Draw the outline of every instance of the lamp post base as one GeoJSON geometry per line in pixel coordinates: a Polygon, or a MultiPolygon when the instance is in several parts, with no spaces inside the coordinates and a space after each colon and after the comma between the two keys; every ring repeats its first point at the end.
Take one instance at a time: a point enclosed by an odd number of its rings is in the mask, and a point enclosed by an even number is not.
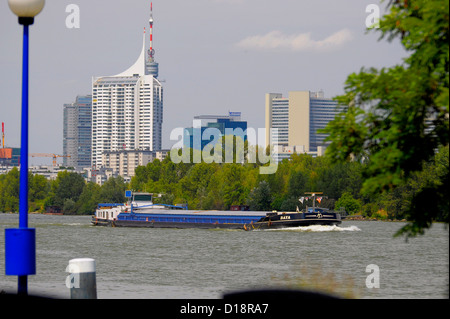
{"type": "Polygon", "coordinates": [[[34,275],[36,272],[36,233],[34,228],[9,228],[5,230],[5,271],[6,275],[24,276],[29,275],[34,275]]]}
{"type": "Polygon", "coordinates": [[[5,230],[5,274],[8,275],[18,276],[18,294],[23,295],[27,295],[27,276],[36,274],[36,233],[34,228],[17,228],[15,229],[9,228],[5,230]]]}

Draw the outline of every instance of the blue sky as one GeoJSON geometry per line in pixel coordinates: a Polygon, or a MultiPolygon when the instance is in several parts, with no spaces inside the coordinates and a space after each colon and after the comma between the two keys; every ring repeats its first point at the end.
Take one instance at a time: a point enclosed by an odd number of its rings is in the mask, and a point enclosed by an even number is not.
{"type": "MultiPolygon", "coordinates": [[[[225,114],[229,111],[240,111],[250,127],[257,128],[264,127],[264,94],[270,92],[286,94],[291,90],[324,90],[326,98],[342,94],[346,76],[365,67],[388,67],[400,63],[406,54],[398,42],[378,41],[379,33],[366,33],[367,4],[378,4],[383,15],[386,4],[371,0],[319,0],[311,1],[289,0],[154,0],[153,4],[155,57],[159,65],[159,79],[164,81],[164,103],[163,148],[169,148],[177,141],[170,141],[169,136],[173,128],[192,126],[193,117],[202,114],[225,114]]],[[[138,0],[47,0],[44,9],[36,18],[30,32],[30,152],[38,152],[62,154],[63,104],[73,102],[76,96],[90,93],[92,77],[118,74],[133,64],[141,51],[143,27],[148,28],[150,1],[138,0]],[[76,4],[80,10],[80,28],[66,28],[66,6],[76,4]]],[[[7,146],[20,147],[22,29],[5,1],[1,1],[0,9],[0,121],[5,123],[7,146]]],[[[30,158],[30,164],[41,162],[50,164],[51,159],[30,158]]]]}

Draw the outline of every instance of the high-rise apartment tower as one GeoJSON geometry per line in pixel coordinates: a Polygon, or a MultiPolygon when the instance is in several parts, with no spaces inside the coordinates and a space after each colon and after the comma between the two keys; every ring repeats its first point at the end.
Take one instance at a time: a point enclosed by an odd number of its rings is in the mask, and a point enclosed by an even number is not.
{"type": "Polygon", "coordinates": [[[103,152],[126,150],[160,150],[162,146],[163,96],[163,88],[158,78],[158,63],[154,61],[153,36],[153,18],[151,6],[149,25],[150,23],[150,46],[147,57],[145,53],[146,44],[145,29],[144,30],[143,43],[141,53],[134,65],[125,71],[117,75],[111,76],[94,77],[92,84],[92,166],[101,167],[103,152]]]}

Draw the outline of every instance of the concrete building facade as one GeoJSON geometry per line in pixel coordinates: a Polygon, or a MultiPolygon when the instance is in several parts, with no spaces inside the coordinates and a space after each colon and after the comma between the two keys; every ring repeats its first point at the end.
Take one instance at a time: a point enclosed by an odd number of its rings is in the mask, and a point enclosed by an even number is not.
{"type": "Polygon", "coordinates": [[[272,144],[279,159],[287,158],[293,153],[306,153],[316,156],[322,155],[327,145],[325,142],[326,135],[318,131],[325,127],[341,110],[337,105],[336,101],[324,97],[323,91],[316,92],[304,91],[290,91],[288,97],[284,97],[279,93],[267,93],[265,97],[265,116],[266,138],[266,147],[272,144]]]}
{"type": "Polygon", "coordinates": [[[126,181],[130,181],[131,177],[135,176],[135,169],[139,166],[144,166],[158,158],[161,161],[165,159],[169,151],[167,150],[150,151],[148,150],[123,150],[119,151],[110,151],[102,153],[102,167],[106,169],[110,169],[113,176],[122,176],[126,181]]]}

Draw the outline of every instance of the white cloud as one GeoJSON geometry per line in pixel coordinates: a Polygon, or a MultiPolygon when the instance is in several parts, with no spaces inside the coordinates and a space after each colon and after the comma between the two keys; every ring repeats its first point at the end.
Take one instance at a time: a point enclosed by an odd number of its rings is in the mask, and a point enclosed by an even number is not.
{"type": "Polygon", "coordinates": [[[273,31],[266,34],[248,37],[237,43],[236,46],[244,49],[263,50],[301,51],[324,51],[338,48],[352,39],[352,35],[349,29],[343,29],[334,33],[322,40],[313,40],[310,33],[305,33],[290,35],[286,35],[279,31],[273,31]]]}

